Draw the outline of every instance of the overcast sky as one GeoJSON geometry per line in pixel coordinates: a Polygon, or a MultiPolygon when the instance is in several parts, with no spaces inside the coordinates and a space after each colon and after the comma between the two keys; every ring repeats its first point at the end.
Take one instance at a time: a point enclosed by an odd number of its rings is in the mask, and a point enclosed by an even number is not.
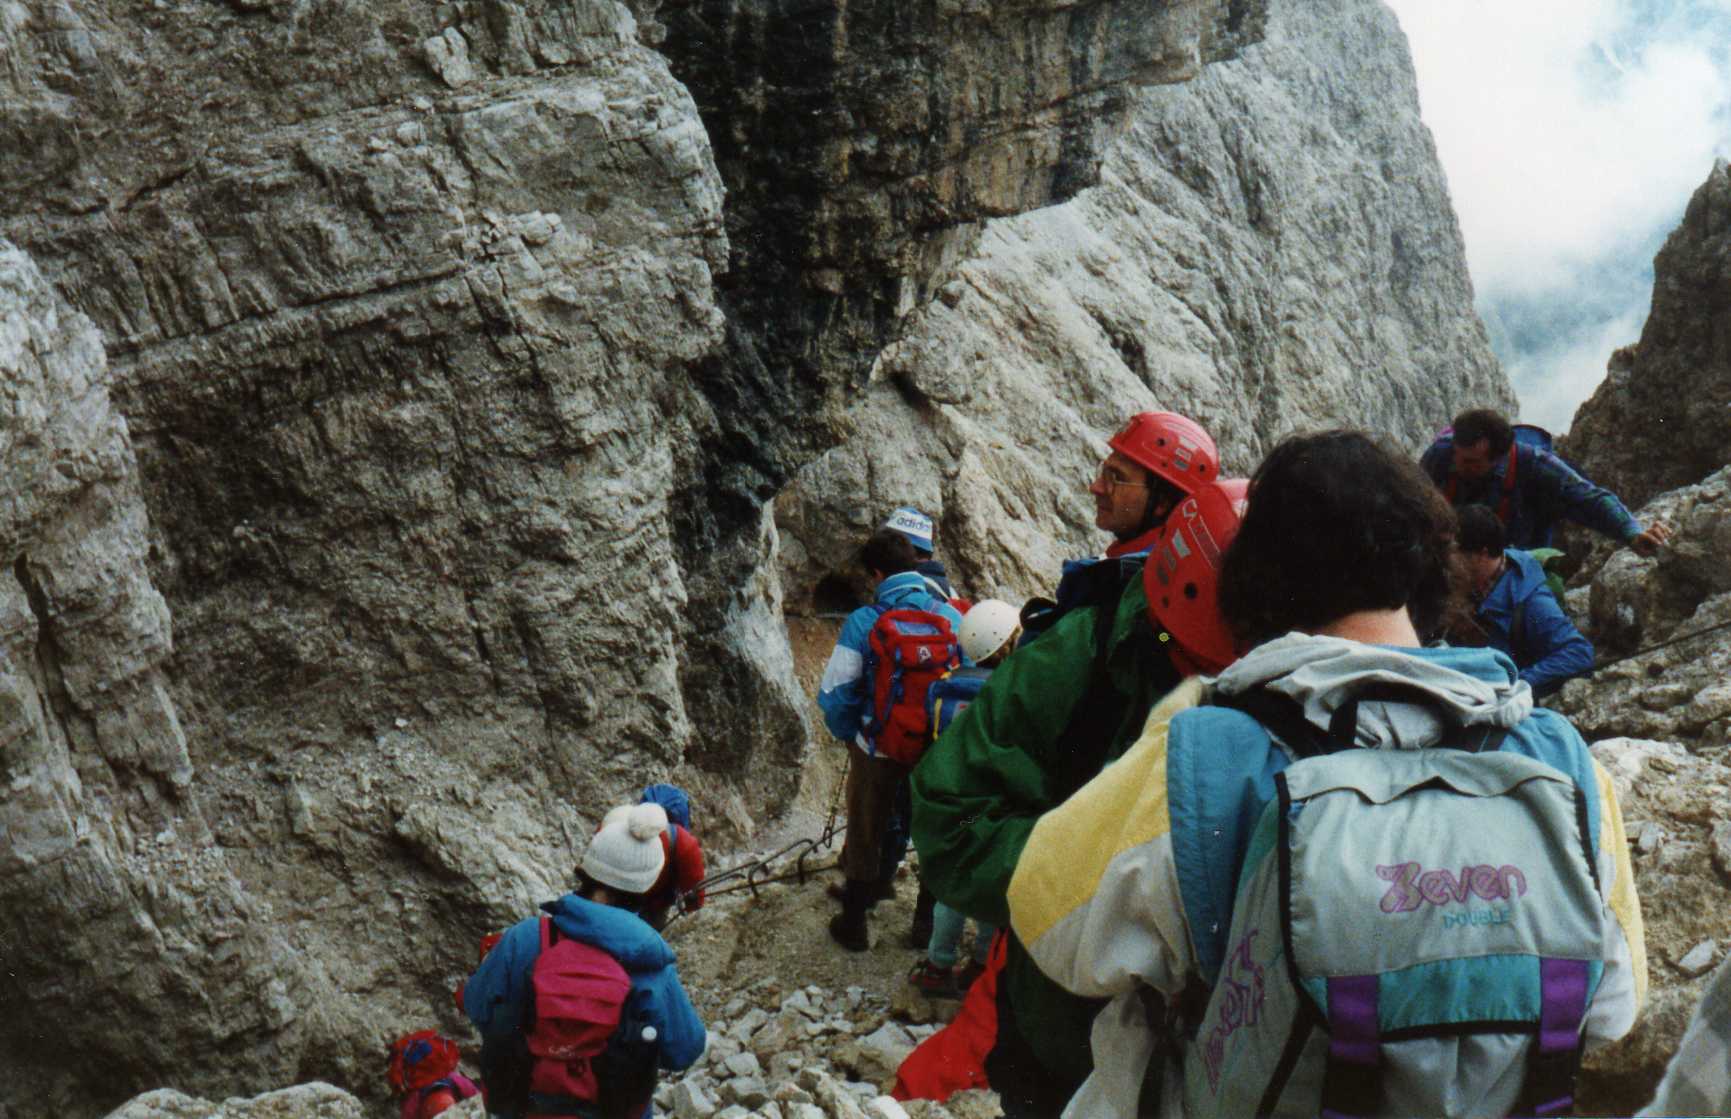
{"type": "Polygon", "coordinates": [[[1561,432],[1601,379],[1612,350],[1638,340],[1651,297],[1651,259],[1718,158],[1731,156],[1731,0],[1388,0],[1411,40],[1424,119],[1433,131],[1464,235],[1479,311],[1522,402],[1523,418],[1561,432]]]}

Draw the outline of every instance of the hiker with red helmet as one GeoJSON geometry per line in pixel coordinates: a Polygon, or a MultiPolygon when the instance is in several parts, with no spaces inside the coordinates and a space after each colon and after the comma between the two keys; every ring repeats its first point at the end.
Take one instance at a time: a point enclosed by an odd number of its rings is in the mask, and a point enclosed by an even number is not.
{"type": "Polygon", "coordinates": [[[1172,412],[1147,412],[1134,415],[1108,442],[1109,451],[1088,488],[1095,503],[1095,525],[1115,537],[1105,554],[1113,558],[1149,550],[1174,506],[1203,483],[1217,480],[1219,471],[1217,449],[1213,440],[1195,420],[1172,412]]]}
{"type": "Polygon", "coordinates": [[[1614,783],[1566,719],[1534,706],[1532,692],[1502,652],[1425,644],[1456,608],[1455,517],[1408,457],[1360,431],[1331,431],[1285,439],[1255,472],[1242,520],[1219,568],[1218,606],[1248,650],[1218,676],[1185,684],[1193,703],[1165,703],[1126,755],[1034,826],[1008,891],[1014,928],[1042,969],[1073,993],[1112,998],[1091,1034],[1097,1069],[1063,1114],[1078,1119],[1233,1116],[1569,1115],[1582,1054],[1628,1032],[1647,986],[1641,915],[1614,783]]]}
{"type": "Polygon", "coordinates": [[[1527,551],[1550,546],[1554,522],[1564,518],[1629,546],[1640,556],[1652,556],[1670,540],[1671,529],[1661,521],[1644,528],[1614,493],[1591,482],[1550,450],[1550,434],[1529,425],[1515,425],[1494,409],[1480,408],[1463,411],[1424,453],[1419,464],[1453,506],[1484,505],[1492,509],[1506,528],[1507,546],[1527,551]]]}
{"type": "Polygon", "coordinates": [[[479,1088],[458,1070],[460,1055],[457,1044],[432,1030],[423,1030],[399,1037],[389,1048],[387,1079],[394,1095],[401,1099],[400,1119],[431,1119],[447,1111],[460,1101],[471,1098],[479,1093],[479,1088]]]}
{"type": "Polygon", "coordinates": [[[485,956],[458,996],[462,1007],[482,1035],[481,1067],[488,1115],[504,1119],[581,1115],[604,1119],[638,1119],[649,1114],[659,1070],[679,1071],[689,1067],[703,1054],[707,1035],[680,982],[671,948],[638,914],[662,870],[667,813],[658,803],[618,806],[608,813],[576,869],[577,890],[542,906],[542,913],[512,926],[485,956]]]}
{"type": "MultiPolygon", "coordinates": [[[[1104,594],[1070,611],[1036,640],[1023,642],[913,772],[914,838],[926,879],[941,902],[977,920],[1004,926],[1008,883],[1023,845],[1039,816],[1065,799],[1133,743],[1156,705],[1191,671],[1220,671],[1235,651],[1213,605],[1213,565],[1236,529],[1238,488],[1218,482],[1212,442],[1190,420],[1137,418],[1115,437],[1102,477],[1118,469],[1130,450],[1160,452],[1133,466],[1182,490],[1166,508],[1162,534],[1125,533],[1124,541],[1154,548],[1148,563],[1129,557],[1102,561],[1104,594]]],[[[926,1061],[904,1069],[904,1089],[913,1096],[967,1085],[943,1069],[968,1067],[969,1055],[977,1057],[1010,1118],[1055,1115],[1090,1071],[1089,1028],[1101,1003],[1068,994],[1040,973],[1013,935],[1004,946],[1002,972],[993,977],[996,1015],[964,1014],[965,1020],[992,1022],[992,1036],[941,1033],[926,1061]]],[[[1095,485],[1095,497],[1129,488],[1114,472],[1115,486],[1095,485]]]]}
{"type": "Polygon", "coordinates": [[[1095,505],[1095,525],[1114,536],[1103,555],[1066,560],[1053,598],[1032,598],[1022,606],[1023,642],[1036,640],[1075,607],[1094,604],[1137,573],[1136,562],[1149,551],[1171,511],[1198,486],[1218,479],[1220,469],[1216,444],[1199,423],[1171,411],[1136,413],[1107,442],[1108,450],[1087,489],[1095,505]]]}

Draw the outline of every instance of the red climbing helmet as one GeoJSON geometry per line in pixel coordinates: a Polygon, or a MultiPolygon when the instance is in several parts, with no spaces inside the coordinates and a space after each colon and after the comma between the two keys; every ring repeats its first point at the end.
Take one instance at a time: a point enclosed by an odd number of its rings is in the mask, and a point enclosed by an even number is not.
{"type": "Polygon", "coordinates": [[[1220,672],[1235,660],[1240,649],[1218,607],[1217,592],[1221,558],[1238,530],[1246,500],[1248,480],[1232,479],[1203,485],[1176,507],[1161,529],[1161,536],[1144,566],[1144,585],[1153,622],[1176,646],[1180,666],[1211,674],[1220,672]]]}
{"type": "Polygon", "coordinates": [[[1109,447],[1168,481],[1186,494],[1194,493],[1201,485],[1218,480],[1219,460],[1215,442],[1199,424],[1185,416],[1170,412],[1145,412],[1134,415],[1108,442],[1109,447]]]}
{"type": "Polygon", "coordinates": [[[460,1056],[458,1044],[432,1030],[422,1030],[399,1037],[390,1047],[387,1077],[392,1088],[399,1095],[425,1087],[453,1073],[458,1067],[460,1056]]]}

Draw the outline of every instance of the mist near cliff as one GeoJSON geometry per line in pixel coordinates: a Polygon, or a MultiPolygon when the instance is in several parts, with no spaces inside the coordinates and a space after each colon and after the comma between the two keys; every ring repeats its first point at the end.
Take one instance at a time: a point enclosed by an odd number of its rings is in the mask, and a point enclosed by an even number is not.
{"type": "Polygon", "coordinates": [[[1424,0],[1389,0],[1411,42],[1424,119],[1433,132],[1462,227],[1478,310],[1522,402],[1522,417],[1560,432],[1567,429],[1576,407],[1602,379],[1610,353],[1636,340],[1646,316],[1653,283],[1652,256],[1679,219],[1690,192],[1720,156],[1731,155],[1731,3],[1726,0],[1533,0],[1519,4],[1472,0],[1443,5],[1424,0]]]}

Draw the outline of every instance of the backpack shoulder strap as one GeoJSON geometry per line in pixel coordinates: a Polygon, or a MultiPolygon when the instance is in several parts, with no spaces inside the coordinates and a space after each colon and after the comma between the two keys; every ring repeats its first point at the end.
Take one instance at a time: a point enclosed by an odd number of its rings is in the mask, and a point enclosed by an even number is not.
{"type": "Polygon", "coordinates": [[[1268,729],[1244,711],[1220,706],[1200,706],[1177,713],[1167,725],[1167,780],[1173,854],[1182,904],[1196,950],[1198,970],[1208,986],[1214,984],[1224,960],[1240,868],[1260,811],[1275,797],[1275,776],[1290,764],[1290,758],[1271,741],[1268,729]]]}
{"type": "Polygon", "coordinates": [[[1513,513],[1513,502],[1517,483],[1518,441],[1511,442],[1505,467],[1502,488],[1502,495],[1497,512],[1499,519],[1506,525],[1510,524],[1513,513]]]}

